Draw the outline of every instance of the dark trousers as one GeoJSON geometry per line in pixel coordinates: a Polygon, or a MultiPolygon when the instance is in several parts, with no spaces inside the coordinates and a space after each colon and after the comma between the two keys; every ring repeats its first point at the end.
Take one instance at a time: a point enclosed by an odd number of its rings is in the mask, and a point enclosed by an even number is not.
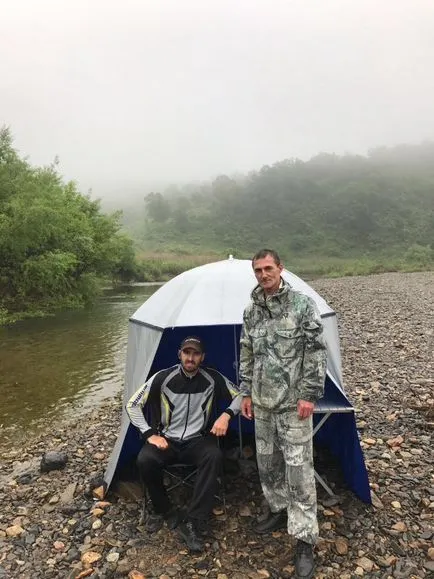
{"type": "Polygon", "coordinates": [[[147,443],[143,446],[137,458],[137,464],[143,481],[146,486],[151,500],[156,513],[163,514],[170,510],[171,504],[163,483],[163,467],[176,463],[184,463],[193,465],[197,467],[197,473],[192,497],[188,509],[187,516],[192,519],[206,519],[210,514],[213,506],[214,496],[217,490],[218,479],[222,466],[222,455],[215,437],[199,437],[189,441],[179,443],[174,441],[169,441],[169,448],[162,450],[151,444],[147,443]]]}

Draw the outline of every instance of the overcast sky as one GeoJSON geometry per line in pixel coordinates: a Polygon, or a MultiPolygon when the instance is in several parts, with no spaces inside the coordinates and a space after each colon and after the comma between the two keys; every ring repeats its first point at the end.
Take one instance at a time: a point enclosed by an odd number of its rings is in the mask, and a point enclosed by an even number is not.
{"type": "Polygon", "coordinates": [[[58,154],[63,175],[77,180],[84,191],[91,186],[98,197],[110,190],[211,178],[221,173],[245,172],[288,157],[308,158],[321,151],[365,153],[372,146],[434,139],[434,0],[15,0],[3,1],[0,10],[0,124],[10,125],[17,148],[35,164],[48,164],[58,154]]]}

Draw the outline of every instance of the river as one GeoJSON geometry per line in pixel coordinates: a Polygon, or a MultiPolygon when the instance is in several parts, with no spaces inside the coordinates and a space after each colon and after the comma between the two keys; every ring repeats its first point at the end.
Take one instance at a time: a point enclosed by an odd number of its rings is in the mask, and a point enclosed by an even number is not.
{"type": "Polygon", "coordinates": [[[94,306],[79,311],[66,311],[49,318],[25,320],[9,327],[0,328],[0,444],[8,444],[21,435],[36,432],[41,425],[51,420],[54,428],[59,418],[67,416],[78,416],[86,409],[99,404],[104,399],[122,391],[127,340],[128,319],[141,304],[157,289],[159,285],[147,285],[122,288],[117,290],[107,290],[94,306]]]}

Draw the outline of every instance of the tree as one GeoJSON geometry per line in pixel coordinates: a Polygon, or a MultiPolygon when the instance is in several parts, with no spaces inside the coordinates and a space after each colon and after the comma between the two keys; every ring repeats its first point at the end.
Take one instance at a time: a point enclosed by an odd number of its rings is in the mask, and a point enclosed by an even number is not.
{"type": "Polygon", "coordinates": [[[0,308],[12,312],[29,312],[35,310],[49,310],[72,305],[80,305],[94,298],[104,278],[128,280],[135,276],[135,263],[132,241],[120,232],[120,213],[104,216],[98,202],[80,194],[74,182],[64,183],[57,171],[57,163],[45,168],[32,167],[27,161],[21,159],[13,148],[10,132],[4,128],[0,134],[0,308]]]}
{"type": "Polygon", "coordinates": [[[154,193],[152,192],[145,197],[145,202],[148,214],[151,219],[158,223],[162,223],[166,221],[170,216],[171,212],[170,205],[161,193],[154,193]]]}

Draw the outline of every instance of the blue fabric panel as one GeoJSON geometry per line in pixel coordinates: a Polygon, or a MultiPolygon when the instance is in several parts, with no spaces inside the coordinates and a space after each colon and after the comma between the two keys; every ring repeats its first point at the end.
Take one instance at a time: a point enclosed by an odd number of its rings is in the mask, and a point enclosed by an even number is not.
{"type": "MultiPolygon", "coordinates": [[[[326,446],[339,462],[347,485],[361,500],[367,503],[371,503],[371,496],[368,475],[358,435],[354,413],[332,414],[315,435],[315,443],[326,446]]],[[[348,400],[328,377],[325,386],[325,394],[324,399],[336,403],[344,403],[348,406],[348,400]]],[[[314,419],[314,424],[318,423],[324,414],[315,414],[314,419]]]]}
{"type": "Polygon", "coordinates": [[[143,443],[140,438],[138,430],[131,424],[130,424],[127,431],[122,447],[119,457],[117,466],[116,471],[120,470],[128,463],[137,456],[141,448],[143,443]]]}
{"type": "MultiPolygon", "coordinates": [[[[368,476],[361,447],[358,436],[354,414],[352,413],[336,414],[331,416],[321,428],[315,436],[315,442],[321,445],[325,445],[338,460],[348,487],[363,501],[367,503],[371,503],[371,497],[368,476]]],[[[322,415],[316,415],[314,422],[318,421],[322,415]]]]}
{"type": "Polygon", "coordinates": [[[353,407],[347,398],[343,392],[338,388],[336,386],[332,380],[327,375],[324,390],[324,394],[323,399],[336,404],[336,405],[349,406],[353,407]]]}
{"type": "Polygon", "coordinates": [[[213,367],[223,374],[233,382],[236,383],[236,363],[239,359],[239,348],[240,326],[231,326],[224,325],[220,326],[205,326],[182,328],[165,329],[161,338],[160,344],[156,354],[150,372],[150,376],[156,372],[179,362],[177,355],[180,343],[185,337],[193,335],[200,337],[205,342],[206,354],[204,365],[213,367]]]}

